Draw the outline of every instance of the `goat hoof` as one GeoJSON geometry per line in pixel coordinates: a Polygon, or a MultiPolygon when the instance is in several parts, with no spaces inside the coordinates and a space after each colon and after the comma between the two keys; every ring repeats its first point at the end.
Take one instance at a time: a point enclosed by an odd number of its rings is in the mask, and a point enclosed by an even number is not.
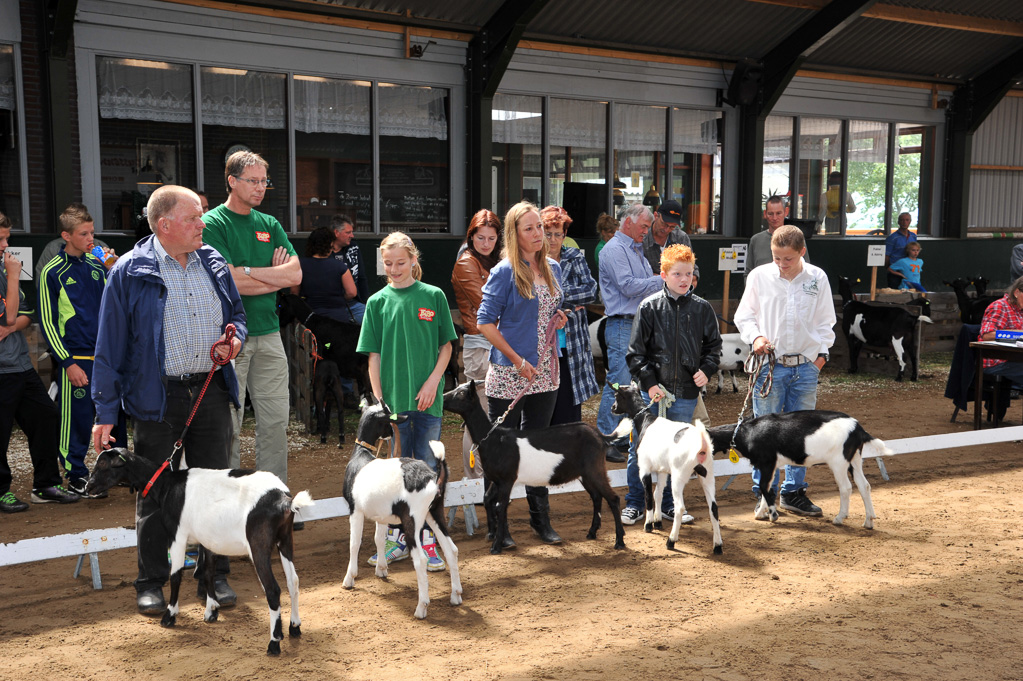
{"type": "Polygon", "coordinates": [[[204,617],[204,621],[208,623],[217,621],[219,617],[219,609],[213,609],[204,617]]]}
{"type": "Polygon", "coordinates": [[[596,538],[596,532],[591,532],[586,535],[586,539],[591,540],[595,540],[596,538]]]}
{"type": "Polygon", "coordinates": [[[674,550],[675,546],[675,541],[674,541],[670,538],[666,540],[666,548],[669,550],[674,550]]]}
{"type": "Polygon", "coordinates": [[[771,522],[775,522],[779,519],[779,514],[775,511],[771,511],[770,516],[770,520],[771,522]]]}
{"type": "Polygon", "coordinates": [[[722,550],[722,545],[715,545],[713,551],[714,555],[722,555],[723,551],[722,550]]]}
{"type": "Polygon", "coordinates": [[[491,547],[490,552],[493,555],[499,555],[502,553],[502,549],[499,547],[491,547]]]}
{"type": "Polygon", "coordinates": [[[614,548],[617,550],[623,550],[627,547],[626,546],[623,540],[619,540],[615,543],[614,548]]]}
{"type": "Polygon", "coordinates": [[[844,517],[842,516],[836,516],[833,520],[833,524],[838,525],[838,526],[842,525],[844,521],[844,517]]]}
{"type": "Polygon", "coordinates": [[[300,625],[289,625],[289,637],[294,638],[301,638],[301,630],[300,625]]]}
{"type": "Polygon", "coordinates": [[[321,436],[320,440],[321,444],[326,444],[327,440],[325,436],[321,436]]]}
{"type": "Polygon", "coordinates": [[[647,533],[651,533],[653,530],[653,523],[647,523],[644,525],[644,529],[647,533]]]}
{"type": "Polygon", "coordinates": [[[655,521],[653,524],[654,528],[658,530],[662,530],[663,528],[662,521],[655,521]]]}
{"type": "Polygon", "coordinates": [[[422,603],[421,602],[415,611],[414,616],[418,619],[425,619],[427,615],[427,605],[422,603]]]}
{"type": "Polygon", "coordinates": [[[343,581],[342,585],[344,589],[350,590],[354,588],[354,584],[355,582],[354,578],[346,575],[345,579],[343,581]]]}
{"type": "Polygon", "coordinates": [[[280,644],[278,641],[272,640],[269,644],[267,650],[267,656],[279,656],[281,651],[280,644]]]}
{"type": "Polygon", "coordinates": [[[172,615],[168,612],[165,613],[161,619],[161,626],[168,628],[174,627],[176,622],[176,617],[172,615]]]}

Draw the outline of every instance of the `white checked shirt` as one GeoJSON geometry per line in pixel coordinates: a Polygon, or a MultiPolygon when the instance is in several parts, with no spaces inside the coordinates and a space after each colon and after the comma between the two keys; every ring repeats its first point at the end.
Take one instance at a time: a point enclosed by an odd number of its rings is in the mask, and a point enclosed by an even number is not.
{"type": "Polygon", "coordinates": [[[772,262],[755,268],[748,276],[743,296],[735,313],[734,321],[744,342],[752,344],[757,337],[764,336],[775,345],[775,356],[779,358],[787,354],[800,354],[812,362],[821,353],[827,354],[835,339],[834,327],[836,322],[833,297],[826,273],[820,268],[802,261],[802,270],[791,282],[780,277],[779,268],[772,262]]]}
{"type": "Polygon", "coordinates": [[[210,358],[210,348],[222,336],[223,316],[221,305],[212,281],[195,252],[189,253],[187,268],[182,268],[179,262],[167,253],[157,237],[153,240],[160,272],[168,291],[164,312],[164,346],[165,353],[164,374],[170,377],[207,372],[215,368],[210,358]]]}

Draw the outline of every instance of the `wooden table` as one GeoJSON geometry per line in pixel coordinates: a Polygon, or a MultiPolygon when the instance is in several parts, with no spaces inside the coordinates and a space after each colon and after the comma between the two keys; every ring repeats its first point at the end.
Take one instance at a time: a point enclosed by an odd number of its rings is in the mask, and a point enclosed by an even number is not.
{"type": "MultiPolygon", "coordinates": [[[[1009,345],[993,341],[970,342],[970,347],[976,357],[975,380],[975,397],[974,430],[981,429],[981,418],[983,383],[983,359],[999,359],[1014,362],[1023,362],[1023,348],[1015,345],[1009,345]]],[[[996,406],[993,402],[992,409],[996,406]]]]}

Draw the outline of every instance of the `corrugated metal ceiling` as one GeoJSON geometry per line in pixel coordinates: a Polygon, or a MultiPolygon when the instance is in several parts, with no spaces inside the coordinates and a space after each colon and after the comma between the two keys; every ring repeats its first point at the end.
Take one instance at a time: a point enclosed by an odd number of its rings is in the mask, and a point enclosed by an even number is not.
{"type": "MultiPolygon", "coordinates": [[[[816,10],[785,6],[785,0],[766,2],[749,0],[640,0],[612,2],[605,0],[551,0],[528,26],[524,38],[593,47],[731,61],[745,57],[760,58],[795,32],[816,10]]],[[[872,11],[908,13],[912,22],[864,17],[855,20],[807,58],[807,68],[961,83],[1023,48],[1023,3],[1019,0],[886,0],[873,6],[872,11]],[[950,27],[946,24],[969,24],[972,18],[984,31],[950,27]]],[[[258,4],[314,11],[358,13],[367,18],[468,32],[476,31],[502,7],[502,0],[258,0],[258,4]]]]}

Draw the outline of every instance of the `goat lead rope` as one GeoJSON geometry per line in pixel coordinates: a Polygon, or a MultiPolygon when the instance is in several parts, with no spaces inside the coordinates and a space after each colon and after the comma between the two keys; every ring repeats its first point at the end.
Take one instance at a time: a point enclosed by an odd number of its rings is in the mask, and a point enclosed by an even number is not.
{"type": "Polygon", "coordinates": [[[174,444],[171,455],[163,463],[146,485],[142,493],[142,498],[146,497],[156,480],[168,467],[172,467],[172,460],[183,447],[183,440],[186,434],[208,387],[214,375],[216,366],[224,366],[230,362],[232,343],[236,333],[236,329],[233,323],[228,323],[224,333],[225,339],[216,341],[210,348],[210,357],[214,365],[208,373],[206,380],[194,404],[181,434],[174,444]],[[227,359],[217,355],[217,348],[225,345],[229,348],[227,359]]]}
{"type": "MultiPolygon", "coordinates": [[[[479,443],[475,443],[470,448],[470,468],[475,468],[475,452],[479,450],[480,446],[504,421],[517,404],[524,396],[539,374],[538,368],[532,378],[528,380],[526,384],[509,405],[505,412],[496,419],[487,435],[483,437],[479,443]]],[[[542,361],[542,356],[545,349],[550,351],[553,360],[552,376],[555,383],[559,383],[560,369],[556,354],[557,342],[557,329],[554,325],[554,315],[547,323],[544,345],[539,348],[538,358],[542,361]]]]}
{"type": "Polygon", "coordinates": [[[761,398],[768,397],[773,387],[773,370],[775,362],[774,345],[768,342],[767,350],[764,354],[758,355],[751,353],[744,363],[744,371],[748,376],[748,387],[746,396],[732,434],[729,452],[729,459],[734,463],[738,462],[738,453],[735,447],[735,440],[737,432],[743,421],[743,417],[755,390],[756,380],[766,363],[768,372],[759,394],[761,398]]]}
{"type": "Polygon", "coordinates": [[[316,373],[318,361],[325,358],[318,353],[318,341],[315,333],[306,327],[303,332],[308,334],[310,338],[310,346],[311,344],[310,354],[313,359],[313,364],[312,381],[315,382],[316,373]]]}

